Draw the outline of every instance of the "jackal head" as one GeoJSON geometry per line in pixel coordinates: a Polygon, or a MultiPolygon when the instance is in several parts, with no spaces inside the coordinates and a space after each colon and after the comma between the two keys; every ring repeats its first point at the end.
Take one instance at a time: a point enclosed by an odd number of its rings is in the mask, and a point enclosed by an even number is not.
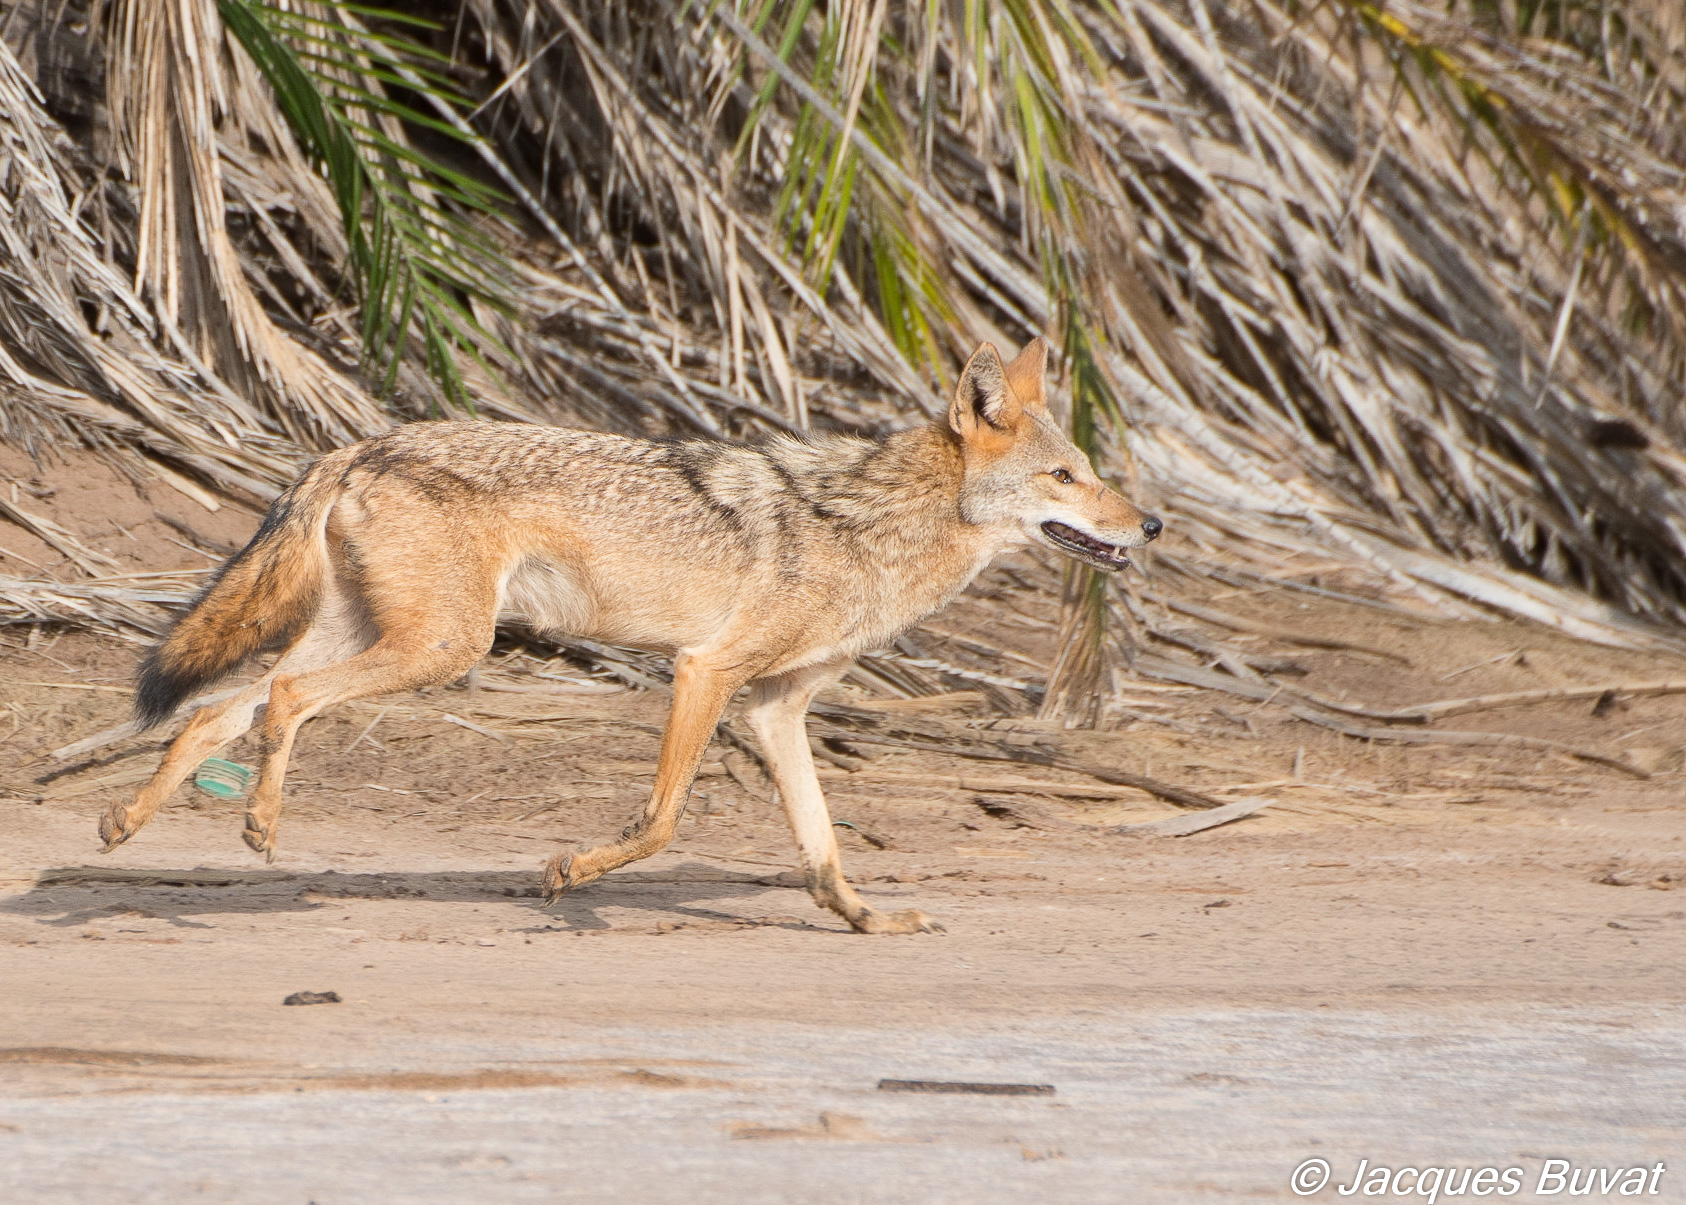
{"type": "Polygon", "coordinates": [[[969,360],[959,380],[948,420],[961,442],[964,466],[960,497],[961,515],[970,523],[1017,526],[1028,541],[1044,543],[1073,558],[1105,571],[1117,571],[1131,564],[1124,550],[1143,546],[1161,533],[1162,521],[1144,513],[1098,479],[1087,458],[1062,431],[1046,407],[1044,383],[1048,345],[1040,336],[1029,343],[1012,362],[1004,365],[994,345],[984,342],[969,360]]]}

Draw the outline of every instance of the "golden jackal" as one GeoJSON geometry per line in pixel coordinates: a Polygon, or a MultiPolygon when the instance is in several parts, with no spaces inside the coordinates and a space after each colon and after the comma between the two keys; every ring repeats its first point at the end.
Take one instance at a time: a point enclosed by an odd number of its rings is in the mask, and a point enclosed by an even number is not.
{"type": "Polygon", "coordinates": [[[555,856],[543,872],[546,901],[661,849],[672,837],[701,758],[728,700],[749,686],[748,722],[760,741],[797,840],[810,894],[862,932],[899,933],[933,928],[923,914],[875,912],[846,881],[804,728],[808,703],[863,651],[880,646],[947,603],[1000,552],[1039,541],[1106,571],[1129,565],[1125,551],[1157,537],[1162,525],[1105,486],[1048,414],[1043,394],[1046,344],[1037,338],[1009,365],[986,343],[967,362],[946,419],[878,442],[849,437],[778,438],[756,446],[704,441],[644,441],[582,431],[475,422],[416,424],[324,456],[275,502],[250,544],[230,561],[139,671],[136,712],[147,723],[163,722],[185,699],[265,647],[284,650],[267,674],[226,700],[200,709],[131,804],[114,804],[99,825],[108,850],[132,837],[200,761],[247,730],[264,702],[262,772],[244,821],[246,844],[273,857],[287,760],[301,723],[341,701],[449,682],[463,675],[491,648],[500,611],[519,612],[533,628],[674,654],[673,700],[650,802],[616,842],[555,856]]]}

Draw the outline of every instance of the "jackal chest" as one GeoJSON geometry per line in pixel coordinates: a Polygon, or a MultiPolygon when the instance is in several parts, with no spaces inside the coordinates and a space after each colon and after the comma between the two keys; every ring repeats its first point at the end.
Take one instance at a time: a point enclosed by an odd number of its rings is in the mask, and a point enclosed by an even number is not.
{"type": "Polygon", "coordinates": [[[889,645],[908,629],[947,606],[991,560],[993,549],[939,551],[920,562],[878,567],[876,572],[861,573],[835,585],[811,603],[796,619],[794,648],[779,666],[780,671],[857,656],[889,645]]]}

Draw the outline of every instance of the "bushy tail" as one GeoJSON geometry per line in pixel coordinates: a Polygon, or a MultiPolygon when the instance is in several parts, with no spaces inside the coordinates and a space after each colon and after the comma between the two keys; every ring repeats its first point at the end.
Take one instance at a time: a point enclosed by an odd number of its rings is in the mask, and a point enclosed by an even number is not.
{"type": "Polygon", "coordinates": [[[144,729],[165,721],[185,699],[234,670],[260,648],[288,642],[315,617],[327,568],[325,545],[321,535],[325,517],[339,491],[339,474],[326,458],[277,498],[249,544],[223,564],[190,609],[139,668],[135,694],[135,716],[144,729]]]}

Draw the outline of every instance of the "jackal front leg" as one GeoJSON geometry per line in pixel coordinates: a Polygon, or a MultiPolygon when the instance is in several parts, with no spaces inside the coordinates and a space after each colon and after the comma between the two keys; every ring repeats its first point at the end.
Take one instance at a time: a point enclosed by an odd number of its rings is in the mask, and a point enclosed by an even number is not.
{"type": "Polygon", "coordinates": [[[625,829],[617,841],[587,850],[559,853],[546,866],[543,877],[544,905],[549,906],[567,891],[590,882],[615,869],[658,852],[671,840],[690,790],[697,769],[726,704],[750,675],[739,659],[718,654],[683,653],[675,660],[674,695],[669,721],[664,734],[653,793],[641,816],[625,829]]]}
{"type": "Polygon", "coordinates": [[[893,934],[941,931],[941,926],[923,913],[911,910],[885,914],[870,907],[845,879],[831,819],[816,773],[805,725],[806,710],[817,691],[837,678],[846,667],[846,663],[807,669],[755,683],[746,717],[762,746],[799,847],[808,891],[817,903],[841,915],[857,932],[893,934]]]}

